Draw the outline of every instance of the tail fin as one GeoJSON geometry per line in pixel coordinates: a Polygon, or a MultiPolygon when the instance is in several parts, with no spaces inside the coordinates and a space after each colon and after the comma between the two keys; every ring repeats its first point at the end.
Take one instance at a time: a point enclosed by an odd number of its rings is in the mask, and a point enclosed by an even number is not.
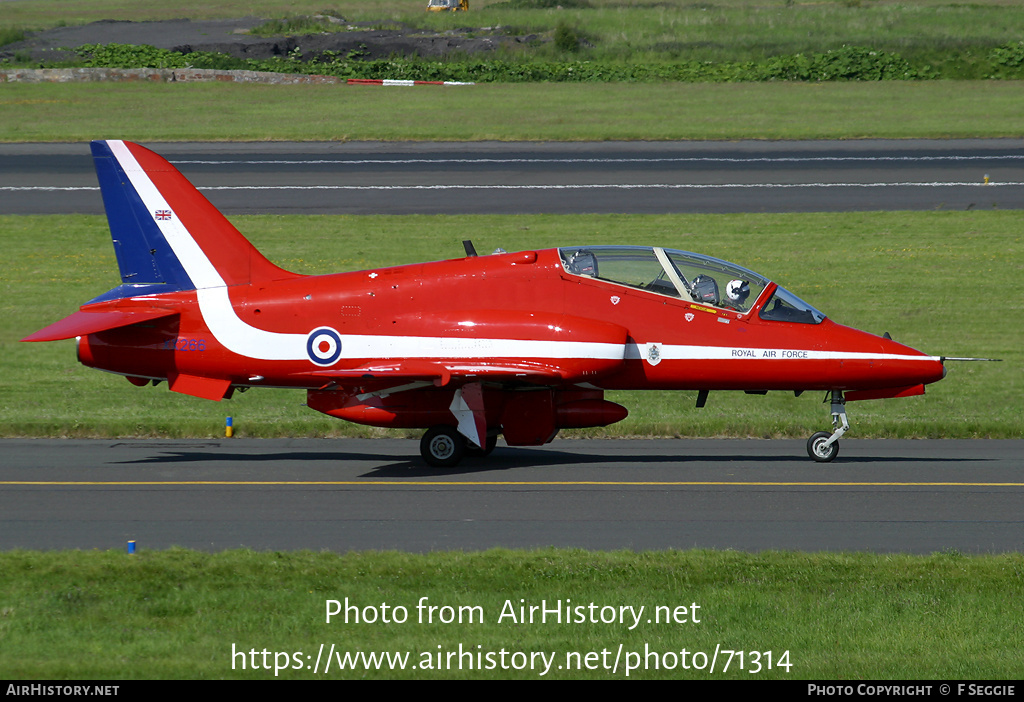
{"type": "Polygon", "coordinates": [[[23,339],[27,341],[46,341],[70,338],[179,314],[173,307],[163,308],[155,300],[127,300],[166,292],[207,289],[299,277],[272,264],[175,168],[160,156],[136,144],[122,141],[93,141],[91,147],[123,284],[84,304],[79,311],[23,339]]]}
{"type": "Polygon", "coordinates": [[[122,141],[93,141],[91,147],[122,280],[129,289],[117,288],[99,299],[108,299],[140,293],[139,286],[146,288],[146,293],[239,285],[296,276],[271,263],[178,171],[159,155],[134,143],[122,141]]]}

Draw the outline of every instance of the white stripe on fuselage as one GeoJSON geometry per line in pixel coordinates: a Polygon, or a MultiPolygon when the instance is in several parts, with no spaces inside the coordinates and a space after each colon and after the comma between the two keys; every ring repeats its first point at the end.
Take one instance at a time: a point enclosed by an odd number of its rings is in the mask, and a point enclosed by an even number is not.
{"type": "MultiPolygon", "coordinates": [[[[240,319],[231,303],[225,281],[174,212],[169,220],[157,220],[152,214],[158,210],[173,210],[123,141],[107,141],[108,145],[145,205],[153,222],[160,230],[196,288],[200,312],[210,332],[223,347],[238,355],[258,360],[309,361],[306,349],[308,335],[272,332],[251,326],[240,319]]],[[[528,359],[586,359],[609,360],[647,358],[646,351],[650,344],[618,344],[586,342],[501,339],[459,339],[444,337],[369,335],[342,336],[342,353],[338,359],[385,359],[394,358],[429,359],[505,358],[528,359]]],[[[783,358],[784,349],[743,349],[752,353],[737,356],[731,347],[672,345],[658,344],[662,360],[720,360],[758,358],[783,358]]],[[[862,359],[939,360],[928,356],[900,356],[891,354],[808,351],[796,351],[800,359],[829,360],[862,359]]],[[[319,328],[320,324],[311,324],[311,330],[319,328]]]]}
{"type": "Polygon", "coordinates": [[[733,360],[837,360],[842,361],[869,360],[937,361],[941,358],[923,355],[895,354],[873,352],[827,351],[788,348],[766,348],[702,346],[633,343],[627,346],[626,360],[638,360],[648,358],[648,349],[653,346],[658,347],[660,360],[712,361],[733,360]]]}

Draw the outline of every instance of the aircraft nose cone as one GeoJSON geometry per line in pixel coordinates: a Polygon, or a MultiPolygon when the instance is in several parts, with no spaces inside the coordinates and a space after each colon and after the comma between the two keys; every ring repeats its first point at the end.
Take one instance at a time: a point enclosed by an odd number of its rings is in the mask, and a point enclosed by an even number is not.
{"type": "Polygon", "coordinates": [[[940,358],[929,355],[910,347],[888,339],[883,339],[883,353],[892,357],[891,361],[887,360],[887,365],[891,364],[908,384],[917,383],[926,384],[938,381],[945,377],[946,369],[940,358]]]}

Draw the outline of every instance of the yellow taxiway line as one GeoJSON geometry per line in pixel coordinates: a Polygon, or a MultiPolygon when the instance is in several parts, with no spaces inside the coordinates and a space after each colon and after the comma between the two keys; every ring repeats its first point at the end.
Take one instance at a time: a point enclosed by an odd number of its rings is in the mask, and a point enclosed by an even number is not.
{"type": "Polygon", "coordinates": [[[0,481],[0,486],[183,486],[187,485],[240,487],[255,486],[325,486],[402,487],[464,486],[469,487],[492,486],[535,486],[540,487],[557,486],[666,487],[715,486],[763,487],[1024,487],[1024,482],[819,482],[755,481],[432,481],[414,480],[310,481],[168,481],[0,481]]]}

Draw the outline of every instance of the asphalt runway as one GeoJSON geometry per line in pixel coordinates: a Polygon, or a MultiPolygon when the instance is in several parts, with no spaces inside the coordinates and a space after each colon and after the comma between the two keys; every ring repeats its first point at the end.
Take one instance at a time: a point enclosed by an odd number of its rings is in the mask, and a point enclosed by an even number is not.
{"type": "MultiPolygon", "coordinates": [[[[917,210],[1024,209],[1024,139],[993,140],[880,140],[797,142],[459,143],[194,143],[148,144],[182,171],[225,214],[258,214],[667,213],[854,211],[904,209],[917,210]]],[[[82,144],[0,144],[0,212],[11,214],[103,213],[88,145],[82,144]]]]}
{"type": "Polygon", "coordinates": [[[768,549],[928,553],[951,550],[967,553],[1018,552],[1024,540],[1024,441],[903,441],[844,440],[838,461],[823,466],[807,458],[802,440],[561,440],[542,448],[499,448],[487,459],[466,460],[455,470],[428,469],[419,461],[417,442],[408,440],[223,440],[206,441],[130,440],[0,440],[0,549],[117,549],[134,539],[140,549],[180,546],[213,551],[234,548],[332,550],[398,549],[414,552],[550,546],[632,550],[708,548],[759,551],[768,549]]]}

